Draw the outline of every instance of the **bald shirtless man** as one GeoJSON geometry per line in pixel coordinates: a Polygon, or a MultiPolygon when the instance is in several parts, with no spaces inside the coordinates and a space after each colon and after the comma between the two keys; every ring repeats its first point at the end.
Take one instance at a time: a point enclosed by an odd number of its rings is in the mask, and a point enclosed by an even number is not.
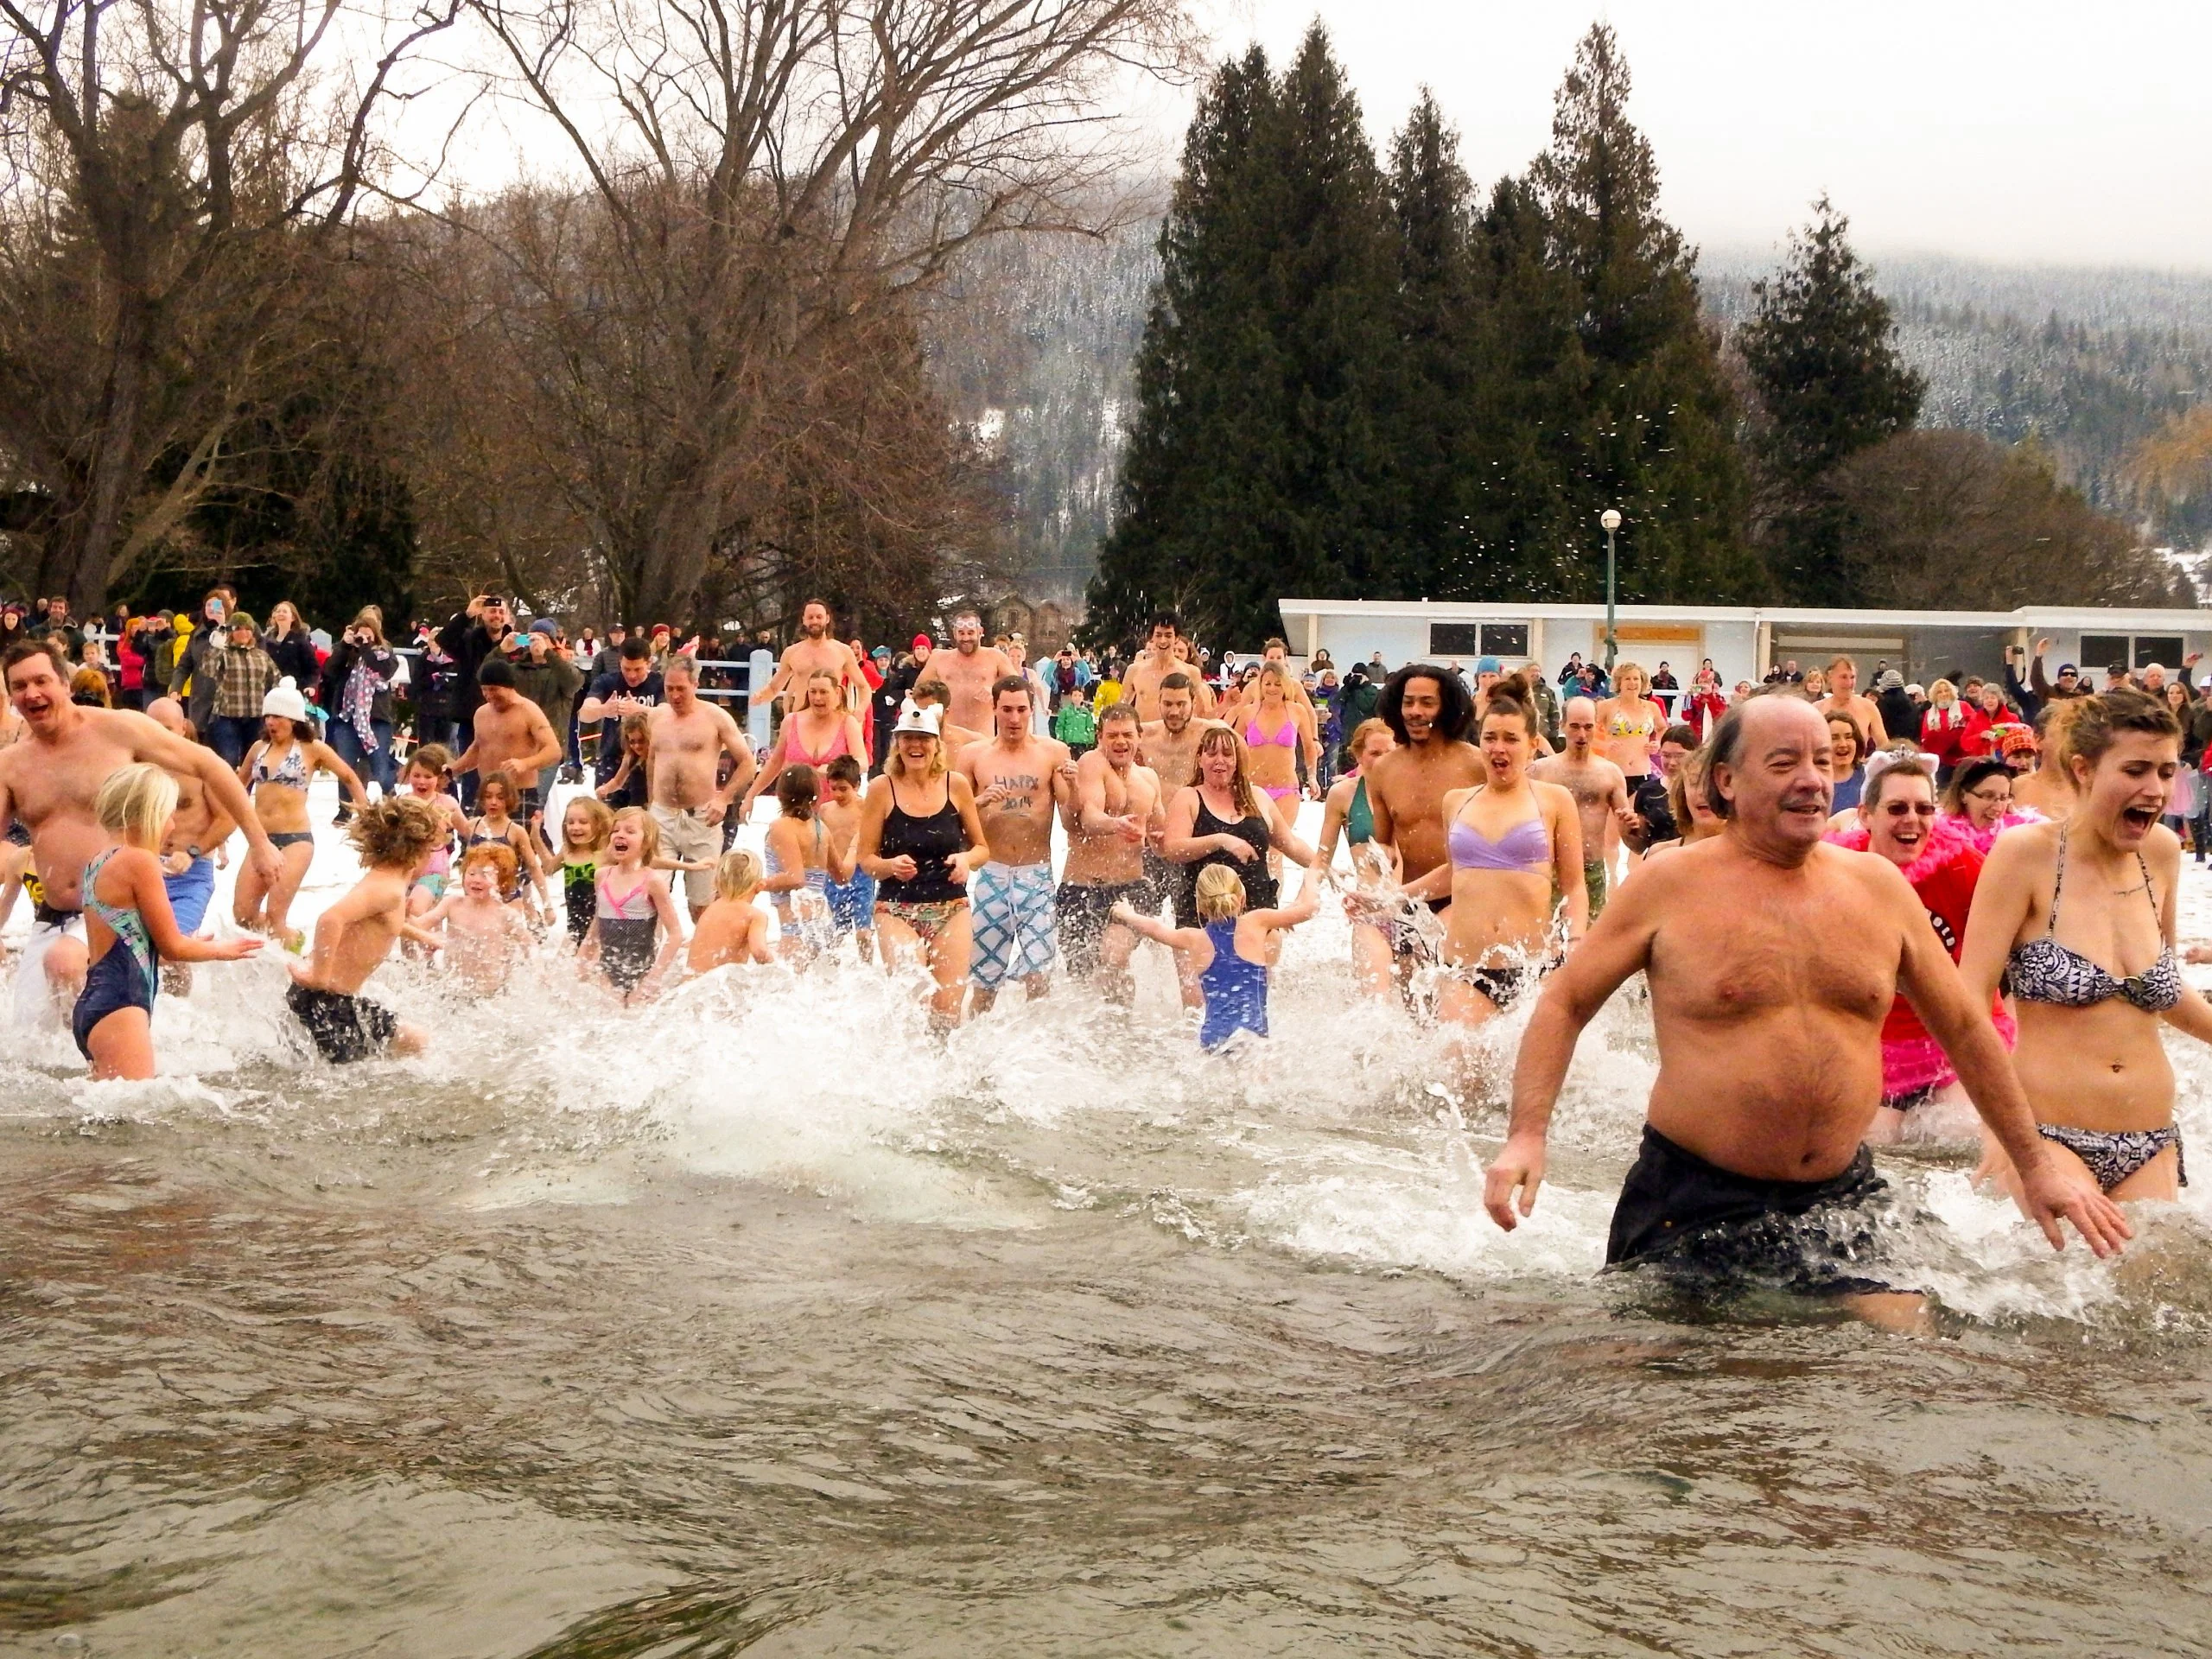
{"type": "Polygon", "coordinates": [[[715,900],[715,865],[723,849],[719,828],[732,803],[742,794],[756,772],[756,758],[729,713],[697,696],[697,669],[692,658],[677,652],[668,657],[662,668],[664,702],[648,715],[649,811],[659,830],[663,852],[693,866],[683,872],[686,899],[695,918],[715,900]],[[733,764],[728,782],[716,785],[721,758],[727,753],[733,764]]]}
{"type": "Polygon", "coordinates": [[[1008,979],[1021,978],[1032,999],[1046,994],[1058,944],[1051,850],[1052,814],[1072,785],[1075,770],[1066,745],[1035,735],[1031,728],[1031,693],[1025,677],[1009,672],[991,689],[995,734],[990,741],[965,746],[952,765],[970,784],[991,857],[969,877],[971,1013],[987,1012],[1008,979]]]}
{"type": "Polygon", "coordinates": [[[1583,872],[1592,920],[1601,912],[1606,901],[1611,861],[1623,835],[1633,831],[1638,823],[1629,799],[1625,777],[1618,766],[1593,752],[1598,722],[1595,701],[1585,696],[1570,697],[1562,714],[1564,752],[1534,761],[1528,768],[1529,777],[1566,787],[1575,799],[1581,829],[1584,861],[1583,872]]]}
{"type": "Polygon", "coordinates": [[[848,711],[857,713],[868,689],[850,646],[836,639],[832,631],[834,617],[826,601],[815,598],[805,602],[801,613],[802,637],[785,648],[764,696],[777,700],[785,716],[795,712],[805,701],[807,682],[818,669],[836,676],[839,696],[848,711]]]}
{"type": "Polygon", "coordinates": [[[1707,795],[1727,830],[1644,868],[1551,978],[1520,1045],[1508,1141],[1486,1175],[1484,1208],[1507,1230],[1531,1212],[1544,1172],[1547,1126],[1581,1030],[1631,974],[1647,974],[1660,1059],[1641,1150],[1624,1186],[1608,1239],[1608,1265],[1647,1265],[1707,1286],[1757,1286],[1850,1298],[1863,1317],[1909,1325],[1922,1316],[1917,1294],[1895,1293],[1882,1277],[1878,1216],[1885,1188],[1862,1143],[1882,1095],[1882,1023],[1900,991],[1948,1055],[1993,1136],[2032,1173],[2024,1205],[2057,1249],[2064,1215],[2100,1256],[2114,1252],[2132,1229],[2076,1160],[2051,1158],[1985,1007],[1972,1000],[1917,897],[1889,861],[1822,842],[1831,798],[1827,723],[1802,697],[1757,694],[1722,718],[1712,739],[1707,795]]]}
{"type": "Polygon", "coordinates": [[[1109,999],[1126,1004],[1134,999],[1128,968],[1137,937],[1126,927],[1109,921],[1114,905],[1127,901],[1141,912],[1147,912],[1145,852],[1165,831],[1164,793],[1156,773],[1138,761],[1139,725],[1135,710],[1124,702],[1110,705],[1098,722],[1097,746],[1077,760],[1071,798],[1064,810],[1069,832],[1068,853],[1055,905],[1069,970],[1077,980],[1094,977],[1109,999]]]}
{"type": "Polygon", "coordinates": [[[1160,689],[1170,676],[1181,675],[1190,682],[1195,715],[1203,717],[1211,715],[1214,701],[1200,666],[1190,658],[1182,637],[1179,620],[1173,613],[1162,613],[1154,617],[1150,627],[1147,648],[1139,654],[1122,677],[1124,699],[1134,702],[1142,722],[1156,722],[1162,717],[1159,702],[1160,689]]]}
{"type": "Polygon", "coordinates": [[[99,788],[115,771],[134,762],[151,763],[181,778],[191,777],[246,835],[255,869],[272,885],[282,873],[282,859],[265,835],[238,778],[212,749],[187,742],[141,713],[82,707],[71,702],[68,679],[57,658],[38,641],[10,645],[4,658],[9,696],[29,735],[0,752],[0,835],[18,817],[31,830],[37,911],[33,932],[17,969],[15,1014],[18,1024],[43,1024],[64,996],[73,1000],[85,976],[86,958],[80,887],[84,865],[109,842],[93,814],[99,788]]]}
{"type": "MultiPolygon", "coordinates": [[[[179,931],[189,938],[199,933],[213,894],[216,867],[221,849],[237,826],[209,795],[198,775],[178,776],[178,803],[162,849],[164,884],[179,931]]],[[[180,701],[162,696],[146,706],[147,716],[181,739],[191,742],[194,734],[180,701]]],[[[193,977],[189,963],[163,962],[162,972],[162,989],[175,995],[188,995],[193,977]]]]}
{"type": "Polygon", "coordinates": [[[480,777],[504,776],[516,787],[519,805],[514,816],[535,828],[542,816],[543,805],[537,785],[540,769],[558,764],[563,744],[540,707],[522,696],[514,668],[501,657],[486,660],[477,674],[482,699],[472,719],[472,742],[452,766],[454,775],[474,770],[480,777]]]}
{"type": "MultiPolygon", "coordinates": [[[[953,649],[933,652],[918,677],[918,683],[940,683],[945,688],[946,728],[981,733],[994,730],[993,685],[1007,676],[1020,677],[1003,652],[983,645],[983,624],[974,611],[963,611],[953,619],[953,649]]],[[[955,753],[950,734],[945,739],[947,753],[955,753]]]]}
{"type": "MultiPolygon", "coordinates": [[[[1420,899],[1438,914],[1448,907],[1452,873],[1446,844],[1443,798],[1453,791],[1473,788],[1488,781],[1488,768],[1473,744],[1472,696],[1459,677],[1433,664],[1412,664],[1388,677],[1377,705],[1377,715],[1390,727],[1398,747],[1381,757],[1368,774],[1368,798],[1374,823],[1373,839],[1395,850],[1408,897],[1420,899]]],[[[1389,930],[1402,969],[1422,953],[1422,942],[1413,928],[1402,926],[1389,930]]]]}

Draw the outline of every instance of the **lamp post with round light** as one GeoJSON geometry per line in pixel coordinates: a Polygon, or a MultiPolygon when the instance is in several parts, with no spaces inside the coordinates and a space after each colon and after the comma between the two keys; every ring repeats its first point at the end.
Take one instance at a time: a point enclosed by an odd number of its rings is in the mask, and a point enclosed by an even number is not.
{"type": "Polygon", "coordinates": [[[1608,508],[1600,514],[1600,522],[1606,537],[1606,613],[1605,649],[1605,666],[1609,681],[1614,667],[1617,652],[1616,628],[1616,558],[1615,535],[1622,522],[1622,516],[1617,509],[1608,508]]]}

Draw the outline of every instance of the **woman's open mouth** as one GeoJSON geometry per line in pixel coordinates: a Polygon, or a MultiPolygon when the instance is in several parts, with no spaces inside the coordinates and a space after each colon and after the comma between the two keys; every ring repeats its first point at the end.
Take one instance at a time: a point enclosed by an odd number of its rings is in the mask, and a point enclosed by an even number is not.
{"type": "Polygon", "coordinates": [[[2159,814],[2158,807],[2138,805],[2126,808],[2121,815],[2123,823],[2139,834],[2145,834],[2158,821],[2159,814]]]}

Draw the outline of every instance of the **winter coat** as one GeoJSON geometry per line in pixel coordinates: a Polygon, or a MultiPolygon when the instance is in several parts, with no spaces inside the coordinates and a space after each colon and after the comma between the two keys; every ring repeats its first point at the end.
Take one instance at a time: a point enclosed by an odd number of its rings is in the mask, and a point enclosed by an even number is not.
{"type": "Polygon", "coordinates": [[[1962,757],[1963,746],[1968,733],[1977,731],[1985,734],[1990,723],[1986,715],[1961,702],[1955,701],[1946,709],[1931,704],[1921,718],[1918,738],[1921,748],[1935,758],[1939,766],[1948,769],[1957,765],[1962,757]]]}

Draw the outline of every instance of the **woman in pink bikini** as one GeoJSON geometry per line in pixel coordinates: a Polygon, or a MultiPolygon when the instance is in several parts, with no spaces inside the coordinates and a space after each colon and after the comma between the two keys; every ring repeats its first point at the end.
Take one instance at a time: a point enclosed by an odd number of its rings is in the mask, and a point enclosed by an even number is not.
{"type": "Polygon", "coordinates": [[[1307,778],[1314,777],[1319,747],[1311,711],[1289,696],[1287,672],[1281,664],[1271,661],[1262,664],[1250,700],[1241,711],[1241,734],[1247,747],[1251,782],[1275,802],[1293,801],[1292,814],[1300,794],[1298,757],[1305,756],[1307,778]]]}
{"type": "Polygon", "coordinates": [[[835,758],[850,754],[866,769],[869,755],[859,718],[847,710],[837,674],[828,669],[817,669],[808,677],[805,703],[786,718],[775,744],[742,798],[740,822],[749,821],[753,798],[772,789],[786,765],[802,764],[812,767],[819,777],[835,758]]]}

